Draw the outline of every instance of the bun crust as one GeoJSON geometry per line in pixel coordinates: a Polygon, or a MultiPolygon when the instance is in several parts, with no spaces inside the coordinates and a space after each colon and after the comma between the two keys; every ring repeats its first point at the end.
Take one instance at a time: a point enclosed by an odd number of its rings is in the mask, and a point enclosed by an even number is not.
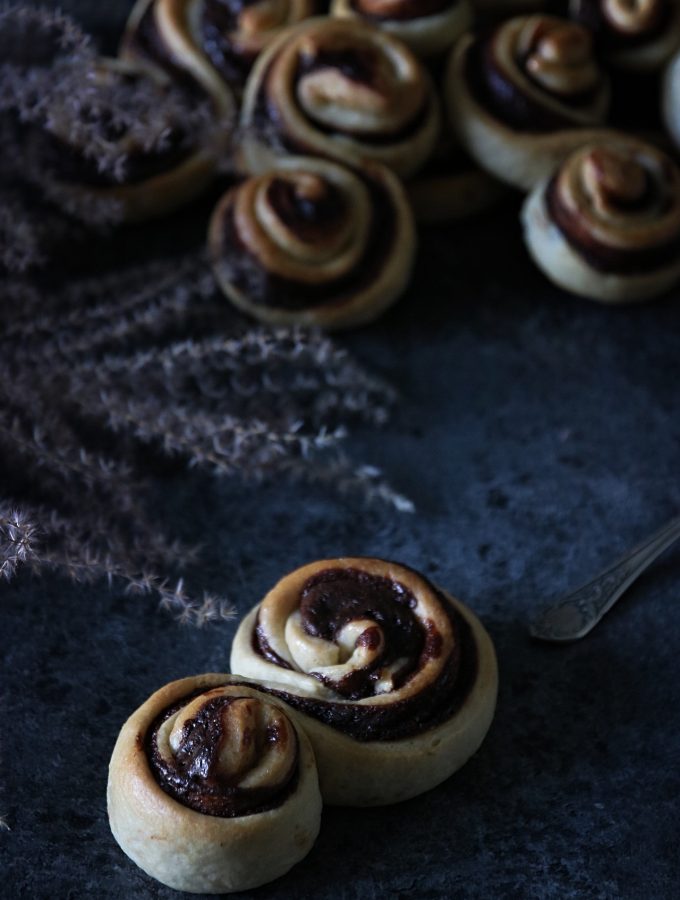
{"type": "Polygon", "coordinates": [[[255,685],[225,675],[207,674],[172,682],[155,693],[130,717],[121,730],[111,758],[107,794],[109,819],[113,835],[126,854],[147,873],[173,889],[197,893],[222,893],[251,889],[282,875],[309,852],[318,834],[321,804],[313,752],[294,712],[255,685]]]}
{"type": "Polygon", "coordinates": [[[491,640],[476,616],[460,602],[436,589],[422,576],[407,567],[377,559],[347,558],[315,562],[287,575],[241,623],[232,646],[231,667],[261,681],[265,688],[298,710],[316,753],[322,794],[326,802],[340,805],[369,806],[399,802],[434,787],[460,768],[479,747],[493,719],[497,690],[497,664],[491,640]]]}

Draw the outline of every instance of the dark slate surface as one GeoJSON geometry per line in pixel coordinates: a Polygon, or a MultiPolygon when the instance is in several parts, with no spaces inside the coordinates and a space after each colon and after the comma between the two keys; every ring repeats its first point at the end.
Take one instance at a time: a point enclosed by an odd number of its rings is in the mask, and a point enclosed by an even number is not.
{"type": "MultiPolygon", "coordinates": [[[[488,739],[474,759],[445,785],[402,806],[368,811],[325,809],[320,839],[307,859],[282,880],[252,894],[266,898],[489,897],[671,898],[680,890],[678,814],[680,738],[677,677],[679,552],[668,551],[589,638],[568,648],[539,645],[527,638],[526,619],[546,601],[598,569],[680,509],[678,476],[680,323],[673,297],[641,308],[608,310],[564,296],[532,269],[521,245],[513,206],[472,225],[426,233],[414,285],[395,310],[374,327],[344,339],[354,352],[397,385],[405,396],[397,415],[383,433],[356,436],[355,455],[383,466],[394,483],[418,502],[415,516],[362,507],[321,488],[279,484],[249,489],[195,475],[176,477],[168,486],[166,503],[184,529],[211,536],[208,580],[229,592],[241,611],[247,610],[285,571],[314,558],[343,554],[382,554],[418,567],[476,608],[497,645],[501,675],[498,713],[488,739]]],[[[147,602],[97,588],[75,589],[61,581],[24,579],[1,592],[3,645],[2,809],[12,830],[0,836],[4,897],[169,898],[177,895],[148,878],[123,856],[108,831],[105,806],[106,765],[118,730],[127,715],[163,682],[189,674],[226,668],[234,624],[190,631],[147,602]]]]}
{"type": "MultiPolygon", "coordinates": [[[[502,678],[497,716],[483,748],[463,770],[442,786],[408,803],[375,811],[325,809],[320,837],[310,856],[284,878],[248,896],[368,900],[372,898],[672,898],[680,893],[678,806],[680,743],[678,584],[680,551],[668,551],[587,640],[567,648],[535,644],[527,636],[526,619],[550,599],[601,567],[680,509],[677,466],[680,437],[680,318],[673,297],[639,308],[608,310],[569,297],[549,286],[527,261],[512,205],[471,225],[427,232],[414,284],[397,308],[374,327],[343,339],[356,354],[399,387],[404,397],[396,418],[381,434],[358,435],[352,448],[356,457],[382,465],[393,483],[418,503],[415,516],[380,508],[367,510],[322,488],[282,484],[246,488],[192,474],[165,484],[163,510],[185,534],[209,537],[207,581],[229,594],[243,613],[286,571],[315,558],[349,553],[394,557],[422,570],[477,609],[496,642],[502,678]]],[[[105,805],[106,767],[118,730],[128,714],[162,683],[193,673],[226,669],[235,622],[201,631],[183,628],[151,602],[48,578],[38,582],[25,577],[0,592],[3,657],[0,808],[12,830],[0,833],[1,896],[8,898],[171,898],[179,896],[145,876],[120,851],[109,833],[105,805]]],[[[100,5],[70,0],[91,26],[99,21],[100,5]]],[[[123,20],[123,2],[105,7],[114,30],[123,20]]]]}

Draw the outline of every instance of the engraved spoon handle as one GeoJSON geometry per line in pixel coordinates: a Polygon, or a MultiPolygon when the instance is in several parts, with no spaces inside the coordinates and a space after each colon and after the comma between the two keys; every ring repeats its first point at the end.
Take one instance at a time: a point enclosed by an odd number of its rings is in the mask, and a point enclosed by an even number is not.
{"type": "Polygon", "coordinates": [[[544,640],[562,642],[577,640],[588,634],[616,602],[637,577],[665,550],[680,538],[680,516],[671,521],[650,537],[632,549],[623,557],[593,579],[542,612],[530,625],[531,636],[544,640]]]}

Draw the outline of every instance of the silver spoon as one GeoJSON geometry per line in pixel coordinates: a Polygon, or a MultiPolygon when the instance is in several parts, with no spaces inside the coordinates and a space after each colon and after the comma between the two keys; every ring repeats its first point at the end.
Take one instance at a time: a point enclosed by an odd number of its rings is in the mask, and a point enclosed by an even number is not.
{"type": "Polygon", "coordinates": [[[622,558],[593,579],[542,612],[530,624],[530,632],[533,637],[548,641],[565,642],[577,640],[589,633],[641,573],[665,550],[680,538],[680,516],[672,520],[650,537],[632,549],[622,558]]]}

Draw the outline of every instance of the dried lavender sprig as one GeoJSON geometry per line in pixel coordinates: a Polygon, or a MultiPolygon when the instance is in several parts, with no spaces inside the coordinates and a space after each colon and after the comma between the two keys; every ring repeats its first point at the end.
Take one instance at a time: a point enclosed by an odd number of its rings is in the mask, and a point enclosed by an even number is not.
{"type": "Polygon", "coordinates": [[[3,65],[25,68],[50,66],[60,58],[73,59],[75,55],[92,53],[91,39],[79,27],[73,19],[58,10],[32,7],[22,3],[1,3],[0,8],[0,59],[3,65]]]}
{"type": "Polygon", "coordinates": [[[133,517],[128,524],[119,516],[95,506],[91,509],[80,509],[69,515],[44,505],[27,507],[24,503],[23,511],[35,521],[41,522],[41,529],[51,546],[58,545],[60,553],[71,558],[78,558],[85,548],[90,555],[102,555],[120,562],[125,560],[125,568],[130,571],[142,570],[149,566],[181,571],[196,563],[201,549],[199,545],[190,545],[178,539],[170,539],[143,515],[133,517]]]}
{"type": "Polygon", "coordinates": [[[142,338],[160,337],[168,330],[196,315],[196,308],[210,296],[212,289],[212,275],[201,271],[191,279],[187,272],[181,272],[175,277],[169,277],[166,284],[150,284],[131,295],[126,301],[115,295],[109,296],[96,307],[88,310],[86,305],[65,315],[61,322],[57,313],[9,328],[2,342],[10,354],[23,353],[28,343],[39,342],[43,361],[51,366],[58,360],[65,360],[71,366],[80,359],[84,361],[99,353],[110,351],[116,347],[124,348],[142,338]]]}
{"type": "Polygon", "coordinates": [[[226,599],[204,592],[199,600],[186,591],[181,576],[173,587],[168,578],[149,571],[125,555],[116,557],[95,547],[91,538],[83,540],[80,531],[82,524],[79,520],[71,520],[45,508],[33,507],[13,508],[3,501],[0,505],[0,576],[9,580],[16,574],[17,567],[23,566],[38,574],[45,568],[60,571],[66,574],[76,583],[90,583],[103,578],[124,583],[126,593],[157,594],[161,607],[172,611],[180,621],[201,625],[220,619],[232,618],[235,609],[226,599]]]}
{"type": "Polygon", "coordinates": [[[71,281],[58,290],[40,291],[33,285],[23,282],[10,281],[4,286],[16,295],[7,312],[13,315],[10,324],[5,325],[0,336],[0,346],[7,344],[7,352],[21,344],[34,341],[49,344],[73,341],[96,326],[103,327],[117,318],[141,310],[147,310],[151,304],[166,300],[174,306],[178,292],[184,299],[205,299],[214,296],[214,280],[207,273],[208,269],[202,252],[175,259],[171,268],[166,261],[154,261],[113,272],[71,281]]]}
{"type": "Polygon", "coordinates": [[[72,163],[77,160],[103,177],[104,183],[123,183],[129,178],[136,158],[166,159],[171,166],[199,149],[216,157],[223,153],[230,124],[217,119],[207,98],[201,99],[169,81],[160,81],[122,62],[99,57],[78,27],[59,14],[46,9],[27,12],[22,5],[4,10],[0,17],[0,76],[0,130],[4,152],[0,173],[18,178],[41,188],[45,196],[70,214],[90,224],[119,222],[123,211],[116,198],[105,192],[82,191],[71,185],[72,163]]]}
{"type": "Polygon", "coordinates": [[[0,504],[0,579],[10,580],[15,574],[19,566],[36,560],[37,556],[35,545],[38,530],[34,522],[28,518],[23,510],[9,507],[5,504],[0,504]]]}
{"type": "Polygon", "coordinates": [[[137,486],[132,479],[132,469],[124,460],[89,451],[81,445],[77,437],[57,413],[45,413],[40,424],[16,413],[10,409],[0,407],[0,444],[3,448],[7,461],[11,465],[13,455],[22,461],[23,474],[33,476],[37,483],[44,482],[49,490],[62,494],[72,491],[75,485],[81,485],[87,492],[98,491],[121,512],[132,513],[139,505],[135,495],[137,486]]]}
{"type": "Polygon", "coordinates": [[[367,506],[377,502],[385,504],[402,513],[414,513],[416,508],[412,500],[394,489],[385,478],[383,472],[378,467],[367,465],[358,465],[343,454],[337,453],[319,462],[310,470],[297,460],[289,459],[282,463],[282,470],[293,478],[331,487],[337,493],[360,498],[367,506]]]}
{"type": "MultiPolygon", "coordinates": [[[[208,403],[246,408],[251,398],[271,404],[273,394],[277,397],[276,403],[299,409],[301,404],[306,404],[306,413],[315,424],[327,420],[330,414],[350,413],[374,423],[383,424],[395,399],[394,391],[355,363],[345,351],[331,344],[328,338],[317,333],[294,329],[269,332],[259,329],[252,329],[232,338],[216,337],[178,342],[162,349],[152,348],[124,356],[106,356],[99,361],[94,378],[100,382],[115,378],[118,389],[125,385],[135,391],[137,380],[143,377],[147,392],[180,402],[199,393],[208,403]]],[[[298,419],[302,413],[297,411],[288,415],[298,419]]]]}
{"type": "Polygon", "coordinates": [[[0,111],[14,112],[22,122],[40,126],[93,159],[101,172],[109,172],[118,180],[123,180],[129,152],[135,150],[162,152],[171,148],[176,137],[205,136],[215,125],[208,104],[168,83],[161,83],[120,62],[98,57],[90,41],[73,21],[59,13],[44,9],[29,11],[22,5],[5,10],[0,16],[0,96],[0,111]]]}
{"type": "Polygon", "coordinates": [[[275,469],[280,459],[290,455],[306,457],[313,451],[333,445],[344,438],[346,433],[342,427],[330,432],[323,429],[313,435],[302,431],[299,423],[292,423],[287,431],[277,431],[267,422],[255,420],[249,421],[237,417],[179,405],[166,408],[142,399],[120,398],[114,393],[109,392],[101,396],[102,409],[107,411],[109,427],[114,431],[132,432],[137,439],[145,443],[160,443],[166,454],[184,456],[191,465],[207,465],[216,472],[232,474],[237,470],[243,474],[275,469]]]}

